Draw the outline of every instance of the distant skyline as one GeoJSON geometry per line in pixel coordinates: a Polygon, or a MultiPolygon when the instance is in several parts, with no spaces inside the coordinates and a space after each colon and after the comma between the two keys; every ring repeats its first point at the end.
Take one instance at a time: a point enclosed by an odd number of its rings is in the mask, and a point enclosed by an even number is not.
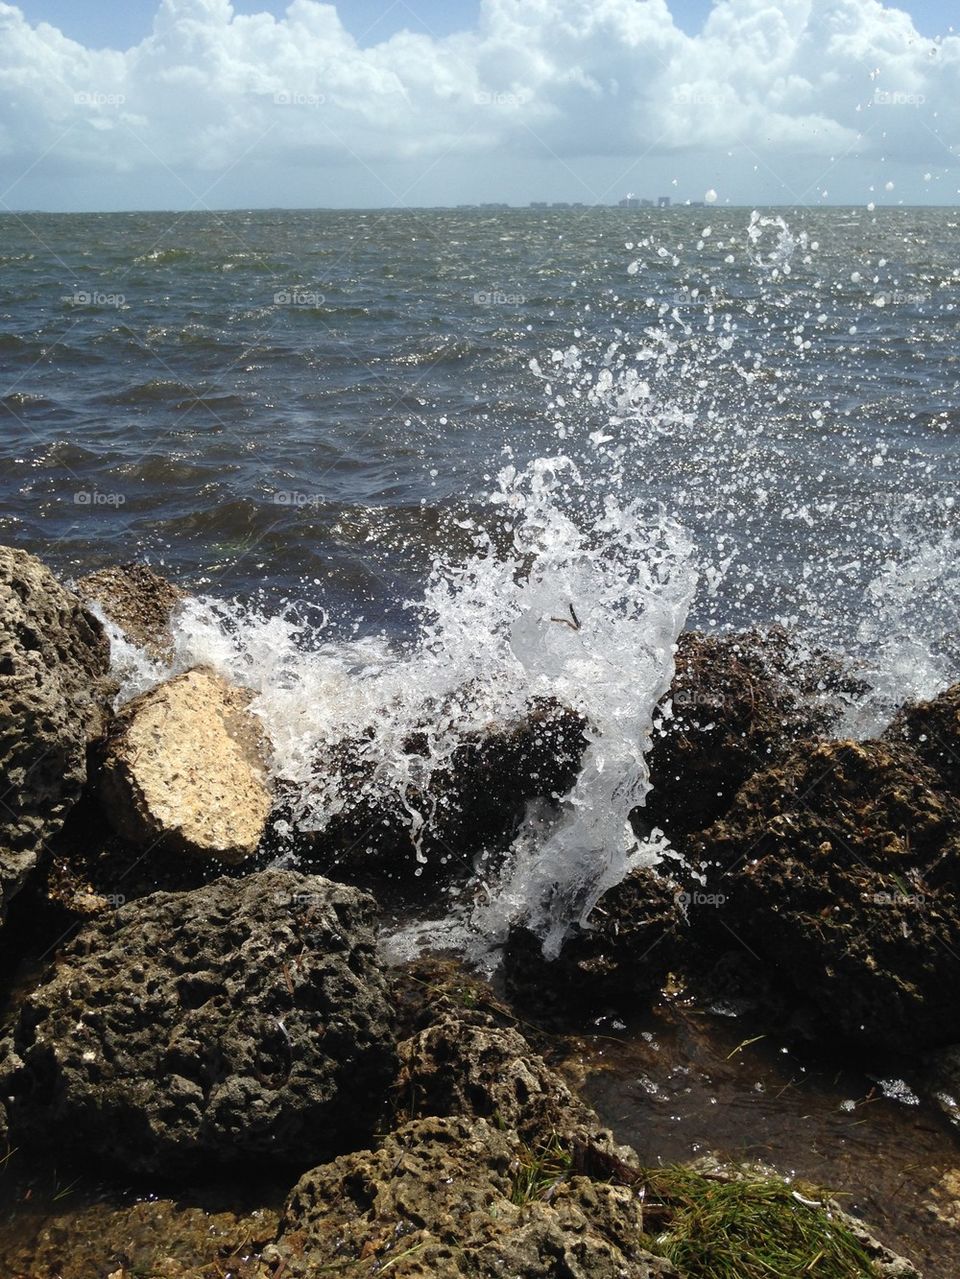
{"type": "Polygon", "coordinates": [[[486,202],[614,204],[629,193],[726,204],[960,204],[960,41],[946,0],[914,0],[898,8],[872,0],[452,0],[353,0],[336,7],[311,0],[102,0],[24,0],[17,6],[0,1],[0,210],[88,211],[276,207],[422,207],[486,202]]]}

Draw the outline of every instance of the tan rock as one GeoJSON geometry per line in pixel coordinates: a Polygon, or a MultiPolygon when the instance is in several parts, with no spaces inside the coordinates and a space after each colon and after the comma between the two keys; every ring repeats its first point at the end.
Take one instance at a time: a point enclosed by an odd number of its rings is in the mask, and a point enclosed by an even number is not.
{"type": "Polygon", "coordinates": [[[960,1228],[960,1169],[952,1168],[945,1171],[937,1182],[929,1191],[929,1199],[924,1202],[924,1207],[938,1220],[955,1229],[960,1228]]]}
{"type": "Polygon", "coordinates": [[[120,710],[109,735],[98,783],[100,801],[108,819],[120,836],[144,848],[161,842],[168,850],[240,862],[257,849],[272,804],[264,762],[264,744],[258,723],[249,710],[249,694],[228,684],[211,670],[193,669],[133,700],[120,710]]]}
{"type": "Polygon", "coordinates": [[[73,1279],[131,1279],[135,1276],[149,1276],[153,1279],[190,1279],[228,1273],[236,1279],[264,1279],[275,1272],[260,1259],[263,1248],[269,1246],[277,1230],[277,1215],[267,1207],[242,1215],[232,1212],[213,1212],[163,1199],[146,1200],[127,1206],[115,1206],[107,1202],[75,1209],[56,1202],[49,1213],[23,1214],[15,1227],[0,1234],[0,1273],[13,1279],[53,1279],[57,1276],[69,1276],[73,1279]]]}

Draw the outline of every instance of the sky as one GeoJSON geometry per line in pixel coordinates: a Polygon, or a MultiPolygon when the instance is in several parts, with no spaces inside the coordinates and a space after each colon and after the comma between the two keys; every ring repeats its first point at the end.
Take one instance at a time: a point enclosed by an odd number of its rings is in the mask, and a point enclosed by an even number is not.
{"type": "Polygon", "coordinates": [[[545,200],[609,204],[629,195],[736,204],[960,204],[960,15],[955,0],[905,0],[900,8],[873,0],[391,0],[232,0],[0,0],[0,211],[306,207],[395,207],[545,200]]]}

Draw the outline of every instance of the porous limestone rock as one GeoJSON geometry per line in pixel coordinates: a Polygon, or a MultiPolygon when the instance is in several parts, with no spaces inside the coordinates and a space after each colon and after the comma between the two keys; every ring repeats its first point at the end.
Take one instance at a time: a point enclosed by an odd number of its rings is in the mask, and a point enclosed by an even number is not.
{"type": "Polygon", "coordinates": [[[153,658],[166,660],[172,653],[171,619],[184,597],[184,593],[145,564],[133,562],[104,568],[81,578],[76,584],[76,589],[83,599],[97,605],[108,619],[112,622],[135,644],[153,658]]]}
{"type": "Polygon", "coordinates": [[[723,937],[730,944],[737,938],[770,965],[786,985],[811,1002],[849,1041],[904,1053],[960,1041],[960,802],[941,788],[941,778],[907,745],[876,741],[843,741],[803,747],[780,766],[754,776],[741,790],[728,816],[706,831],[693,850],[707,871],[710,909],[691,916],[694,928],[710,926],[712,915],[724,922],[723,937]]]}
{"type": "Polygon", "coordinates": [[[125,704],[111,726],[96,786],[104,813],[118,834],[141,848],[162,844],[164,849],[233,862],[243,860],[256,850],[266,826],[273,799],[267,783],[263,740],[258,722],[249,709],[249,693],[233,687],[211,670],[199,668],[184,673],[125,704]]]}
{"type": "Polygon", "coordinates": [[[224,877],[191,892],[154,894],[95,918],[68,944],[57,963],[22,1003],[0,1049],[0,1097],[6,1098],[12,1144],[94,1156],[133,1171],[170,1174],[189,1167],[271,1161],[305,1168],[368,1140],[396,1070],[392,1011],[375,949],[374,902],[359,890],[287,871],[271,870],[237,879],[224,877]]]}
{"type": "Polygon", "coordinates": [[[40,561],[23,551],[0,546],[0,915],[37,865],[45,842],[58,832],[87,780],[87,744],[103,730],[109,697],[109,646],[101,624],[87,611],[78,597],[61,585],[40,561]]]}

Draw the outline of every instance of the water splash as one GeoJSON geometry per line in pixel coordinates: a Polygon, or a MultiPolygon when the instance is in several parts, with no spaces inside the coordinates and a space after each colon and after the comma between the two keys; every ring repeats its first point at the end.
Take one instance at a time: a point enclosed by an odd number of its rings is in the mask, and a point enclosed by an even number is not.
{"type": "MultiPolygon", "coordinates": [[[[488,529],[474,527],[475,553],[462,561],[436,560],[418,611],[419,638],[400,651],[382,638],[346,643],[324,641],[323,618],[307,618],[295,607],[272,617],[226,602],[190,599],[177,619],[174,670],[205,663],[256,694],[251,707],[263,722],[272,751],[272,773],[295,791],[291,823],[301,830],[321,831],[343,804],[334,777],[315,767],[323,752],[345,739],[358,740],[376,766],[375,784],[401,795],[429,796],[432,775],[450,768],[457,748],[468,734],[520,719],[531,698],[551,697],[581,713],[590,727],[582,773],[556,816],[526,824],[495,879],[476,887],[481,901],[429,937],[483,949],[503,939],[513,918],[525,919],[555,955],[572,923],[585,918],[602,892],[621,878],[638,849],[627,820],[648,789],[645,755],[655,706],[670,685],[674,646],[696,586],[690,540],[678,525],[662,513],[650,520],[636,503],[623,504],[596,475],[585,476],[569,457],[557,456],[501,469],[490,504],[509,543],[498,550],[488,529]],[[425,750],[412,756],[403,744],[413,730],[425,735],[425,750]]],[[[407,806],[412,837],[429,817],[425,798],[407,806]]],[[[144,668],[130,665],[130,692],[143,688],[144,668]]]]}
{"type": "Polygon", "coordinates": [[[587,719],[589,744],[580,776],[554,821],[532,821],[515,843],[501,878],[488,889],[488,900],[473,913],[472,923],[483,936],[502,941],[512,921],[521,920],[543,939],[545,955],[555,957],[574,922],[584,922],[601,894],[621,879],[640,850],[627,822],[631,811],[643,802],[649,786],[646,762],[654,709],[669,687],[673,672],[673,647],[686,618],[696,585],[691,541],[679,526],[665,518],[650,528],[636,504],[623,508],[608,494],[601,513],[586,533],[551,503],[553,488],[564,469],[578,486],[582,476],[567,458],[562,464],[537,462],[525,476],[509,476],[501,491],[502,499],[520,499],[528,513],[518,548],[535,554],[535,569],[526,580],[521,608],[510,628],[510,646],[530,678],[549,687],[559,700],[580,710],[587,719]]]}
{"type": "Polygon", "coordinates": [[[775,280],[779,274],[790,275],[792,271],[792,260],[798,249],[805,251],[808,245],[808,239],[805,233],[795,233],[782,216],[762,216],[756,209],[751,215],[747,231],[750,259],[754,266],[770,274],[775,280]]]}
{"type": "Polygon", "coordinates": [[[604,466],[623,476],[623,491],[644,491],[693,532],[702,580],[690,620],[704,629],[745,629],[774,623],[787,628],[803,651],[824,648],[847,660],[868,689],[861,703],[836,708],[843,716],[839,730],[863,737],[879,732],[905,698],[930,696],[960,677],[960,626],[954,604],[960,584],[953,498],[931,488],[931,449],[944,454],[933,432],[948,430],[947,422],[891,402],[880,415],[869,397],[888,378],[865,331],[877,329],[875,290],[916,304],[925,294],[903,279],[898,266],[881,256],[852,273],[821,244],[783,218],[752,213],[742,236],[718,239],[709,225],[701,230],[694,249],[664,240],[665,231],[624,246],[634,257],[626,271],[653,285],[639,312],[634,290],[612,296],[606,326],[595,324],[533,367],[548,394],[547,416],[558,435],[595,442],[604,466]],[[688,270],[682,289],[656,287],[664,271],[673,279],[681,262],[688,270]],[[838,372],[831,381],[821,373],[824,351],[830,351],[838,372]]]}
{"type": "MultiPolygon", "coordinates": [[[[209,600],[189,602],[178,622],[176,668],[205,661],[252,690],[272,748],[272,771],[294,791],[292,823],[319,832],[343,804],[335,778],[317,770],[317,759],[343,739],[358,739],[377,783],[405,796],[429,795],[433,776],[450,768],[463,736],[520,719],[531,697],[550,696],[582,713],[588,725],[588,746],[579,779],[558,807],[536,806],[499,869],[482,881],[459,913],[409,930],[397,948],[451,944],[483,956],[519,918],[541,935],[547,954],[556,954],[572,924],[585,921],[599,896],[636,864],[655,862],[663,849],[637,845],[626,820],[649,786],[644,760],[654,708],[671,681],[674,642],[687,617],[709,629],[778,622],[796,636],[799,649],[824,646],[849,657],[869,689],[860,704],[845,708],[844,732],[875,733],[905,696],[929,696],[960,672],[956,599],[958,542],[948,507],[901,496],[929,462],[923,444],[873,438],[839,391],[807,376],[815,343],[829,340],[845,370],[870,381],[855,326],[845,319],[861,288],[860,279],[827,280],[819,244],[778,217],[755,215],[726,241],[704,226],[685,283],[664,289],[690,251],[649,238],[625,247],[634,256],[625,272],[650,293],[612,293],[604,316],[584,310],[582,329],[529,365],[530,380],[544,391],[540,429],[523,441],[509,439],[487,499],[450,515],[447,543],[469,549],[434,555],[421,599],[408,602],[413,637],[401,645],[381,636],[335,641],[326,616],[297,604],[276,615],[209,600]],[[815,440],[820,468],[801,492],[797,485],[797,455],[815,440]],[[413,729],[424,735],[424,751],[412,756],[403,746],[413,729]],[[878,496],[875,480],[887,467],[890,493],[878,496]]],[[[415,797],[406,808],[413,842],[431,815],[415,797]]],[[[878,267],[861,304],[875,316],[874,290],[890,284],[878,267]]],[[[131,688],[155,675],[132,664],[131,688]]]]}
{"type": "Polygon", "coordinates": [[[960,664],[960,535],[948,530],[935,539],[913,541],[901,523],[896,541],[902,554],[885,562],[865,589],[863,615],[857,632],[854,654],[859,654],[858,675],[867,683],[868,692],[849,709],[837,731],[862,739],[882,732],[898,708],[906,702],[929,699],[956,680],[960,664]]]}

